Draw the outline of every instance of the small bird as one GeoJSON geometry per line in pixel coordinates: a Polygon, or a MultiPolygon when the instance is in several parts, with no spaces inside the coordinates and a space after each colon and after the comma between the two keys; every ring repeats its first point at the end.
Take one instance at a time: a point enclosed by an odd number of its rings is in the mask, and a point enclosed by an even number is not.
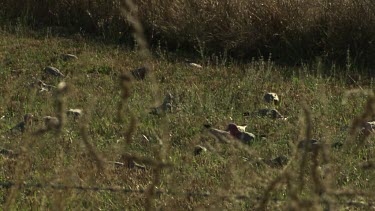
{"type": "Polygon", "coordinates": [[[311,140],[304,140],[300,141],[297,147],[299,148],[297,149],[303,149],[310,152],[314,150],[315,149],[319,148],[321,144],[318,140],[314,139],[309,139],[311,140]]]}
{"type": "Polygon", "coordinates": [[[173,107],[172,105],[173,95],[171,93],[167,93],[164,99],[162,104],[159,106],[151,108],[150,114],[158,115],[167,113],[168,112],[172,112],[173,107]]]}
{"type": "Polygon", "coordinates": [[[64,61],[75,60],[79,59],[78,58],[76,55],[70,54],[62,54],[61,56],[64,61]]]}
{"type": "Polygon", "coordinates": [[[59,77],[64,77],[64,76],[59,69],[55,68],[56,67],[47,66],[44,70],[45,72],[54,76],[59,77]]]}
{"type": "Polygon", "coordinates": [[[40,92],[47,91],[51,91],[51,90],[56,88],[55,86],[49,85],[45,83],[41,80],[37,80],[37,84],[40,88],[40,92]]]}
{"type": "Polygon", "coordinates": [[[361,133],[362,133],[366,136],[367,136],[375,132],[375,121],[372,121],[364,123],[363,128],[362,126],[361,133]]]}
{"type": "Polygon", "coordinates": [[[200,145],[196,145],[194,148],[194,155],[196,156],[201,154],[207,151],[207,148],[204,147],[200,145]]]}
{"type": "Polygon", "coordinates": [[[284,117],[279,111],[275,109],[271,109],[270,112],[271,118],[276,119],[286,119],[284,120],[288,119],[284,117]]]}
{"type": "Polygon", "coordinates": [[[43,117],[43,118],[45,125],[46,129],[57,129],[59,126],[59,119],[55,117],[50,116],[47,116],[43,117]]]}
{"type": "Polygon", "coordinates": [[[33,114],[29,113],[24,115],[24,119],[23,121],[19,123],[11,129],[11,132],[22,131],[20,132],[25,132],[28,128],[29,127],[31,126],[33,118],[34,118],[33,114]]]}
{"type": "Polygon", "coordinates": [[[267,116],[273,119],[280,119],[287,120],[287,118],[282,115],[278,110],[274,109],[260,109],[258,113],[259,113],[259,115],[263,117],[266,116],[267,116]]]}
{"type": "Polygon", "coordinates": [[[269,92],[271,93],[266,93],[264,96],[264,98],[265,102],[270,103],[274,103],[272,104],[278,105],[279,103],[279,98],[277,94],[275,93],[269,92]]]}
{"type": "Polygon", "coordinates": [[[255,135],[251,133],[245,132],[241,132],[236,124],[232,123],[230,123],[227,128],[226,131],[230,131],[228,132],[234,137],[242,141],[243,143],[248,144],[252,142],[255,138],[255,135]]]}
{"type": "Polygon", "coordinates": [[[66,110],[68,111],[66,112],[69,117],[71,115],[74,116],[75,119],[79,117],[83,114],[82,109],[68,109],[70,110],[66,110]]]}
{"type": "Polygon", "coordinates": [[[142,67],[135,69],[131,71],[131,73],[135,79],[140,80],[144,80],[146,76],[149,71],[146,67],[142,67]]]}

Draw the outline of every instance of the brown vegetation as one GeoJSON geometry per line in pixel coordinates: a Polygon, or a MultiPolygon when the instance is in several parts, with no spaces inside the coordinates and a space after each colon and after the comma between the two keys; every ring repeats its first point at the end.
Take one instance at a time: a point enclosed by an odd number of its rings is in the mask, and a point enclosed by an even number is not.
{"type": "MultiPolygon", "coordinates": [[[[355,1],[351,0],[268,0],[255,1],[235,0],[191,0],[187,1],[173,0],[138,0],[137,4],[139,17],[144,27],[148,40],[155,44],[161,44],[173,49],[196,49],[204,58],[213,54],[230,55],[243,59],[250,59],[254,57],[268,57],[271,53],[273,59],[284,62],[301,63],[318,57],[322,60],[331,63],[345,64],[349,57],[354,63],[366,65],[374,65],[375,47],[375,2],[368,0],[355,1]]],[[[2,9],[2,16],[12,20],[16,19],[23,20],[32,25],[47,26],[66,26],[71,27],[73,31],[84,33],[96,33],[107,38],[113,38],[132,42],[130,24],[122,15],[123,10],[126,6],[125,1],[117,0],[110,1],[102,0],[89,1],[85,0],[45,0],[41,1],[31,0],[4,0],[0,5],[2,9]]]]}

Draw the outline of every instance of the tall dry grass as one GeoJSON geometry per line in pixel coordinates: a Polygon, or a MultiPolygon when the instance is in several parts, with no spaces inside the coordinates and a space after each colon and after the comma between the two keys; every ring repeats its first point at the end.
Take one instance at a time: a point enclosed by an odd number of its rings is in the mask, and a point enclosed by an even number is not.
{"type": "MultiPolygon", "coordinates": [[[[374,65],[375,48],[375,2],[368,0],[355,1],[351,0],[269,0],[253,1],[237,0],[233,1],[225,0],[191,0],[187,1],[175,0],[157,0],[153,1],[139,0],[137,2],[139,16],[144,27],[148,40],[152,43],[165,43],[167,47],[172,49],[181,48],[189,50],[197,50],[202,54],[208,55],[225,52],[241,59],[272,55],[273,59],[285,62],[299,63],[320,57],[325,61],[341,64],[345,64],[349,54],[353,64],[374,65]]],[[[19,18],[30,24],[42,26],[68,26],[77,31],[95,33],[108,37],[123,40],[131,41],[131,26],[121,13],[121,8],[125,6],[125,2],[120,0],[107,1],[101,0],[90,1],[86,0],[67,0],[63,1],[51,0],[38,1],[34,0],[4,0],[1,4],[1,15],[9,20],[19,18]]]]}

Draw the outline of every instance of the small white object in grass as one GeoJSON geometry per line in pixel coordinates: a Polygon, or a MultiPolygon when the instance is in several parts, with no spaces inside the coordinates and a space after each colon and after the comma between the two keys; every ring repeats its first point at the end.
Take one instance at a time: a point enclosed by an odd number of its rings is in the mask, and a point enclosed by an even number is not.
{"type": "Polygon", "coordinates": [[[243,125],[241,126],[237,125],[238,130],[241,132],[246,132],[246,129],[247,125],[243,125]]]}
{"type": "Polygon", "coordinates": [[[146,135],[142,135],[144,140],[149,143],[150,143],[150,141],[146,135]]]}
{"type": "Polygon", "coordinates": [[[200,145],[196,145],[194,148],[194,155],[199,155],[199,154],[207,152],[207,148],[204,147],[200,145]]]}
{"type": "Polygon", "coordinates": [[[202,68],[202,65],[192,62],[188,59],[185,59],[185,63],[191,67],[198,68],[198,69],[202,68]]]}
{"type": "Polygon", "coordinates": [[[75,55],[71,54],[63,54],[62,56],[63,60],[67,61],[70,60],[76,60],[79,58],[75,55]]]}
{"type": "Polygon", "coordinates": [[[67,86],[68,85],[64,82],[60,82],[57,87],[60,91],[64,90],[67,86]]]}
{"type": "Polygon", "coordinates": [[[195,63],[190,62],[189,64],[188,62],[189,66],[197,68],[203,68],[202,65],[195,63]]]}
{"type": "Polygon", "coordinates": [[[64,77],[64,76],[59,69],[56,68],[51,66],[48,66],[43,70],[47,73],[53,75],[57,77],[64,77]]]}
{"type": "Polygon", "coordinates": [[[129,163],[129,167],[132,168],[137,168],[143,170],[147,169],[145,168],[147,167],[143,164],[137,163],[136,161],[132,161],[129,163]]]}

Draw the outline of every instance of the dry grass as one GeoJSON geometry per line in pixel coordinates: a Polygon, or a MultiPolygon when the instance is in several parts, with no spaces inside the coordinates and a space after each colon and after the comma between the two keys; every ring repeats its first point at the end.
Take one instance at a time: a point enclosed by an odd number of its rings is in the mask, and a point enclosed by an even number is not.
{"type": "MultiPolygon", "coordinates": [[[[0,165],[1,204],[4,209],[147,209],[188,210],[197,209],[264,210],[268,209],[311,210],[373,209],[374,149],[373,136],[363,136],[358,132],[363,122],[373,120],[373,103],[372,82],[351,77],[348,84],[346,76],[333,78],[324,75],[320,61],[310,67],[294,69],[275,66],[273,61],[260,59],[243,65],[205,58],[208,39],[204,34],[197,41],[205,65],[201,70],[169,59],[171,54],[158,51],[158,59],[153,58],[144,35],[144,27],[147,34],[157,28],[158,36],[169,31],[167,21],[178,20],[177,14],[190,15],[193,20],[208,20],[206,28],[215,31],[216,22],[222,20],[230,25],[224,31],[229,32],[237,21],[231,14],[255,15],[259,19],[285,12],[276,8],[281,5],[292,10],[294,15],[315,14],[316,10],[300,11],[307,4],[266,1],[258,5],[237,1],[232,4],[223,2],[162,2],[152,5],[141,2],[139,8],[127,0],[120,11],[135,29],[135,37],[139,47],[134,51],[123,49],[118,46],[98,43],[83,39],[75,40],[57,37],[53,31],[41,32],[34,38],[20,28],[14,27],[16,34],[0,31],[0,80],[1,84],[0,128],[2,147],[13,152],[1,150],[0,165]],[[248,130],[258,136],[253,144],[245,145],[233,139],[227,144],[219,143],[202,126],[207,123],[222,129],[230,122],[249,124],[248,130]],[[263,102],[263,93],[273,91],[280,93],[281,103],[276,108],[290,118],[286,120],[273,120],[257,116],[245,117],[243,112],[256,113],[260,108],[271,107],[263,102]],[[149,113],[151,107],[159,104],[164,94],[169,92],[174,96],[172,113],[154,116],[149,113]],[[12,133],[8,131],[26,113],[33,113],[36,118],[25,133],[12,133]],[[151,72],[145,80],[135,81],[128,72],[144,64],[151,72]],[[57,66],[66,77],[61,79],[46,75],[42,70],[48,65],[57,66]],[[52,92],[40,92],[35,85],[36,78],[59,87],[52,92]],[[320,139],[320,145],[309,150],[297,149],[300,140],[320,139]],[[40,118],[47,115],[56,116],[59,122],[55,127],[44,127],[40,118]],[[82,108],[84,112],[80,118],[67,117],[64,111],[69,108],[82,108]],[[271,165],[268,161],[280,155],[287,156],[289,160],[285,166],[271,165]],[[63,61],[61,53],[73,53],[78,55],[79,60],[63,61]],[[198,144],[207,147],[208,151],[200,155],[194,156],[194,146],[198,144]],[[164,13],[152,13],[152,24],[148,23],[143,7],[164,13]],[[216,15],[228,15],[227,19],[215,19],[216,15]],[[203,12],[192,16],[194,9],[203,12]],[[162,20],[167,13],[173,16],[162,20]],[[237,3],[237,10],[231,9],[237,3]]],[[[75,8],[102,8],[105,12],[120,8],[118,4],[98,2],[84,4],[74,1],[69,5],[75,8]]],[[[49,1],[44,8],[56,8],[70,4],[49,1]]],[[[230,35],[226,38],[213,36],[215,42],[227,42],[230,35]]],[[[177,26],[183,26],[185,20],[181,19],[177,26]]],[[[355,4],[345,2],[346,6],[355,4]]],[[[351,74],[349,66],[346,73],[351,74]]]]}
{"type": "MultiPolygon", "coordinates": [[[[302,62],[313,61],[316,57],[330,65],[334,63],[343,65],[347,63],[347,54],[349,50],[352,64],[373,66],[375,38],[375,5],[372,1],[336,0],[322,1],[302,0],[298,1],[288,0],[234,1],[224,0],[193,0],[189,1],[169,0],[146,1],[140,0],[137,4],[139,17],[144,27],[147,39],[155,46],[162,45],[170,49],[197,50],[205,60],[213,55],[220,56],[230,55],[246,60],[263,56],[268,57],[271,53],[273,59],[282,63],[300,64],[302,62]]],[[[122,8],[126,7],[125,1],[116,0],[112,1],[94,0],[96,1],[74,0],[61,1],[49,0],[44,2],[32,0],[23,1],[19,0],[4,0],[1,5],[3,16],[8,20],[17,20],[42,27],[49,26],[68,26],[75,32],[99,34],[105,38],[112,38],[129,42],[133,42],[131,24],[122,14],[122,8]]]]}

